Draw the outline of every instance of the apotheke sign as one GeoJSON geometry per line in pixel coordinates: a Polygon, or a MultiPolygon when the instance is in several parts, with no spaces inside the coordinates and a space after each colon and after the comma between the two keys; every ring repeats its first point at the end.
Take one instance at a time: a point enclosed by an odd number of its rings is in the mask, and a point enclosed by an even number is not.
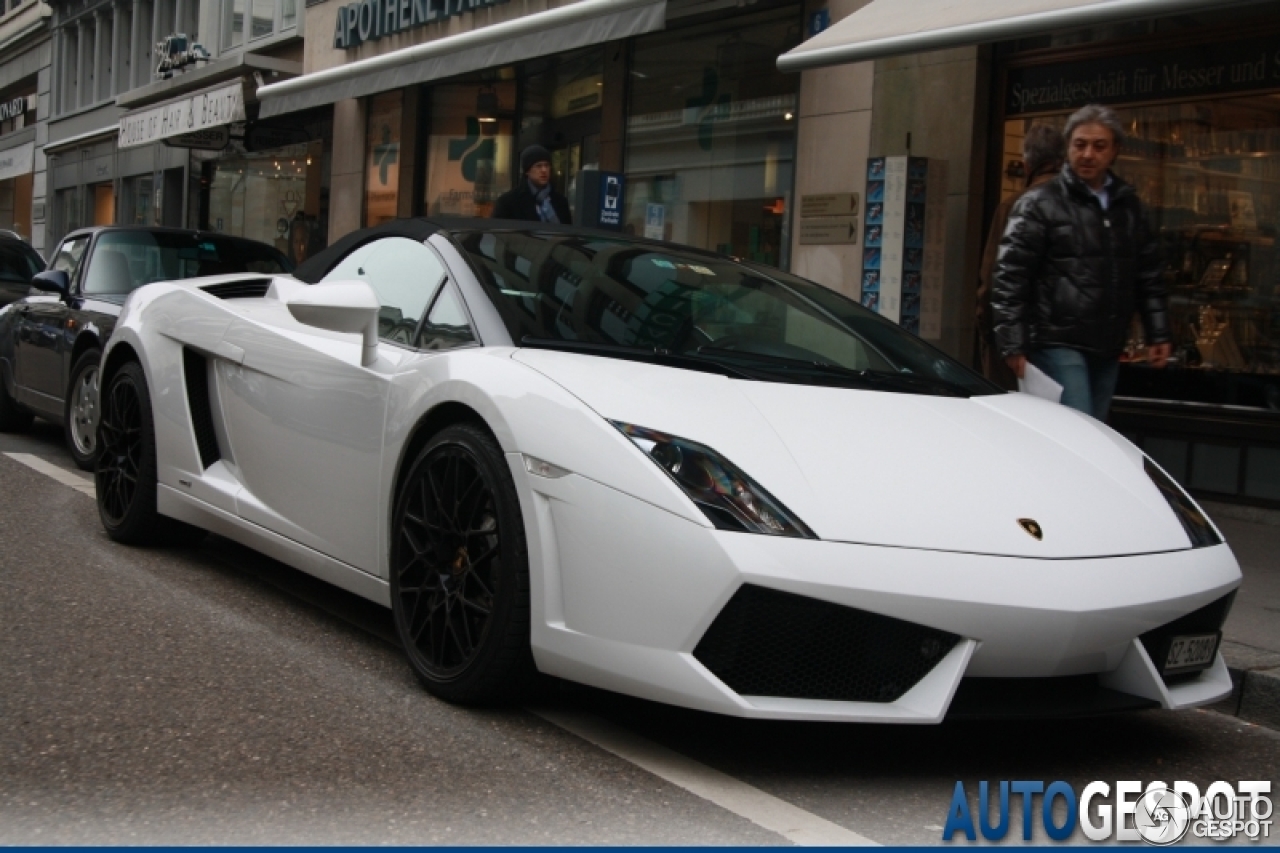
{"type": "Polygon", "coordinates": [[[192,96],[126,115],[121,119],[118,145],[121,149],[149,144],[163,139],[214,128],[245,120],[243,84],[238,82],[197,93],[192,96]]]}
{"type": "Polygon", "coordinates": [[[338,49],[352,49],[366,42],[467,13],[482,8],[504,4],[510,0],[363,0],[339,8],[335,28],[334,47],[338,49]]]}

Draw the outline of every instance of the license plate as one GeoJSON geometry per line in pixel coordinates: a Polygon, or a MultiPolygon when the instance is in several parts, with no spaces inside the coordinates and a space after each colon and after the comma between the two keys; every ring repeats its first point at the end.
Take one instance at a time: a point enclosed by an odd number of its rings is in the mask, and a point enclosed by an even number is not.
{"type": "Polygon", "coordinates": [[[1205,668],[1213,661],[1219,641],[1220,633],[1176,636],[1172,640],[1163,670],[1166,675],[1193,671],[1205,668]]]}

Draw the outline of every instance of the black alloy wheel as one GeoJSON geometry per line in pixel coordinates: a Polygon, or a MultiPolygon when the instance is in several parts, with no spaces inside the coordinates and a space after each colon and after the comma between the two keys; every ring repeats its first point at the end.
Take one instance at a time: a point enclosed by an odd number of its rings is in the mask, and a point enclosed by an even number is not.
{"type": "Polygon", "coordinates": [[[430,692],[452,702],[479,703],[518,697],[537,676],[531,653],[528,556],[518,500],[502,451],[485,431],[468,423],[450,426],[433,437],[413,462],[398,495],[392,523],[391,570],[392,607],[397,632],[417,677],[430,692]]]}
{"type": "Polygon", "coordinates": [[[148,387],[142,365],[130,361],[118,370],[102,393],[95,474],[96,495],[100,519],[109,536],[115,541],[138,545],[162,542],[184,542],[203,537],[204,532],[185,523],[160,515],[157,510],[157,466],[153,418],[148,387]]]}

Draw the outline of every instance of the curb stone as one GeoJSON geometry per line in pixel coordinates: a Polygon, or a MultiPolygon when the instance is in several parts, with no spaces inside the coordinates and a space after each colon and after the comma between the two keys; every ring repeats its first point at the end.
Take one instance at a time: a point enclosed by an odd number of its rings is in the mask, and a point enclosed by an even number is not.
{"type": "Polygon", "coordinates": [[[1213,710],[1280,731],[1280,654],[1225,640],[1222,649],[1234,687],[1230,696],[1208,707],[1213,710]]]}
{"type": "Polygon", "coordinates": [[[1237,714],[1242,720],[1280,730],[1280,668],[1265,670],[1249,670],[1242,672],[1242,683],[1237,714]]]}

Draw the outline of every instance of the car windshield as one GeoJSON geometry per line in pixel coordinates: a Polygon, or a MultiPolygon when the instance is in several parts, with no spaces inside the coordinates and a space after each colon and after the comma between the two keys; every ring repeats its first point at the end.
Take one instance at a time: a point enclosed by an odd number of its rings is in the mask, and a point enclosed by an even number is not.
{"type": "Polygon", "coordinates": [[[454,233],[516,344],[608,355],[718,372],[741,378],[955,396],[994,394],[1002,391],[960,364],[884,318],[829,289],[781,272],[695,251],[616,237],[509,231],[454,233]]]}
{"type": "Polygon", "coordinates": [[[147,283],[203,276],[239,273],[277,274],[290,272],[293,268],[284,255],[272,247],[251,241],[213,235],[176,232],[139,231],[109,231],[99,237],[90,257],[85,277],[84,292],[92,294],[125,294],[147,283]]]}
{"type": "Polygon", "coordinates": [[[0,281],[18,282],[29,283],[33,276],[44,269],[44,263],[33,250],[21,244],[0,244],[0,281]]]}

